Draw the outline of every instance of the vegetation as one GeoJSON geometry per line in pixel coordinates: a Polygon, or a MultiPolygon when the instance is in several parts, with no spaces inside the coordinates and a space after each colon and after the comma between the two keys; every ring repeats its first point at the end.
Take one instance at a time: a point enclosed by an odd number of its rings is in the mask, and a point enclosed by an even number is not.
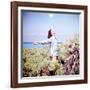
{"type": "Polygon", "coordinates": [[[23,48],[23,53],[22,57],[23,59],[22,58],[23,66],[23,77],[28,77],[43,76],[59,75],[68,75],[73,74],[71,75],[75,74],[79,74],[79,36],[77,35],[76,34],[73,38],[66,41],[61,44],[58,44],[59,55],[58,58],[60,59],[51,61],[48,52],[49,54],[49,47],[47,46],[45,46],[41,48],[23,48]]]}

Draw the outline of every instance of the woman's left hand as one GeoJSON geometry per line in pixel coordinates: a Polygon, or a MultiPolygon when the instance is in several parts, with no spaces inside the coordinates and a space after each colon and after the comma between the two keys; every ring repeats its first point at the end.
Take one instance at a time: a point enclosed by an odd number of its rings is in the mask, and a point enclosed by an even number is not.
{"type": "Polygon", "coordinates": [[[39,44],[37,42],[34,41],[32,42],[34,45],[39,44]]]}

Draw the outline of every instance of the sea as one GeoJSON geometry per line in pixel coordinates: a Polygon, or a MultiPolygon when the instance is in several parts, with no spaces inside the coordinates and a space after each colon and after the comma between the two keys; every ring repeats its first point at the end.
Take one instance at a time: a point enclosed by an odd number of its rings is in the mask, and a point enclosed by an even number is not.
{"type": "Polygon", "coordinates": [[[45,46],[46,45],[38,44],[34,44],[31,42],[23,42],[22,47],[25,48],[40,48],[45,46]]]}
{"type": "MultiPolygon", "coordinates": [[[[23,42],[22,47],[23,48],[40,48],[50,45],[48,44],[34,44],[31,42],[23,42]]],[[[58,42],[58,44],[61,44],[61,42],[58,42]]]]}

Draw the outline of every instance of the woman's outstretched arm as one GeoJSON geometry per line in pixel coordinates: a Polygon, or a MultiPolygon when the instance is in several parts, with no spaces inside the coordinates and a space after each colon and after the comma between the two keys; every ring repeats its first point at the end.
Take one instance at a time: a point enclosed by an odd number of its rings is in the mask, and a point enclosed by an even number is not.
{"type": "Polygon", "coordinates": [[[33,44],[46,44],[51,42],[51,37],[50,39],[42,40],[44,41],[33,42],[33,44]]]}
{"type": "Polygon", "coordinates": [[[49,39],[48,39],[41,41],[37,42],[40,44],[46,44],[51,42],[51,38],[49,39]]]}

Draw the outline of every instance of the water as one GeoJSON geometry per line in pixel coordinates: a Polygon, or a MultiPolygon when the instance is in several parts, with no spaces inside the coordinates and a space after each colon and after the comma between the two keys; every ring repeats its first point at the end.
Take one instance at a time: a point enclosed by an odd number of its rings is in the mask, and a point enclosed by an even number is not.
{"type": "Polygon", "coordinates": [[[35,45],[31,42],[23,42],[23,46],[22,44],[23,48],[40,48],[45,46],[46,45],[39,44],[35,45]]]}
{"type": "MultiPolygon", "coordinates": [[[[44,47],[49,44],[37,44],[35,45],[31,42],[23,42],[22,47],[25,48],[39,48],[44,47]]],[[[58,42],[58,44],[61,44],[61,42],[58,42]]]]}

